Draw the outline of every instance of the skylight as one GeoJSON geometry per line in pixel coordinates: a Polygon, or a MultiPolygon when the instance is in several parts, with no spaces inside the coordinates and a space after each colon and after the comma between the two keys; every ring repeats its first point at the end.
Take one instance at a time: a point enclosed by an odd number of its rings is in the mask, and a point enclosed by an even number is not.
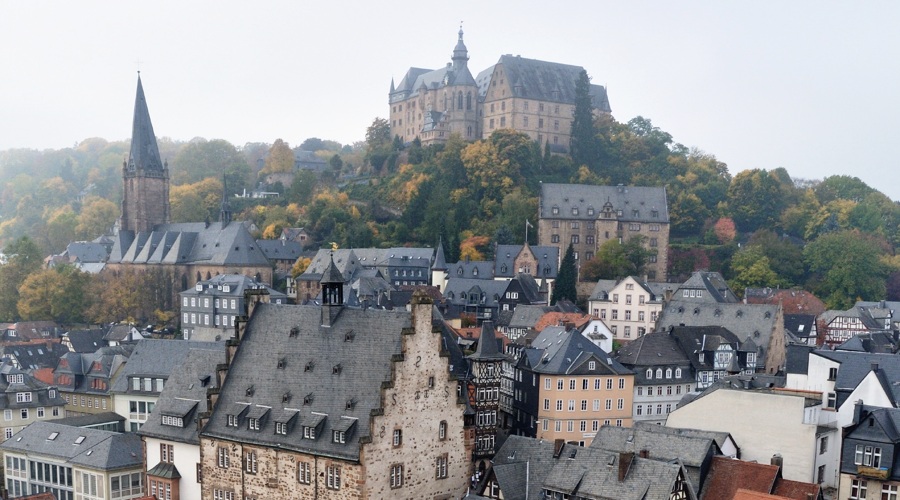
{"type": "Polygon", "coordinates": [[[74,444],[80,444],[85,440],[85,436],[78,436],[76,439],[74,444]]]}
{"type": "Polygon", "coordinates": [[[48,440],[54,440],[58,437],[59,433],[57,432],[53,432],[48,436],[48,440]]]}

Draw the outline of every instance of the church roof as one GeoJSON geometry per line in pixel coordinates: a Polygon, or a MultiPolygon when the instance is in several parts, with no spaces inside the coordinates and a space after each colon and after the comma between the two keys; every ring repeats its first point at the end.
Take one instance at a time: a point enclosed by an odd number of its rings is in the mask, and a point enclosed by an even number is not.
{"type": "Polygon", "coordinates": [[[131,147],[127,167],[129,171],[140,170],[153,170],[161,172],[166,170],[162,162],[149,114],[148,107],[139,75],[138,80],[134,111],[131,147]]]}

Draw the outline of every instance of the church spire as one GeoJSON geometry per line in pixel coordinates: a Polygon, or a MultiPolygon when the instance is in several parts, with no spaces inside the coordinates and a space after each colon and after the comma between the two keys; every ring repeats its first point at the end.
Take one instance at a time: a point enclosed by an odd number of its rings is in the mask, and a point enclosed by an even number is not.
{"type": "Polygon", "coordinates": [[[462,24],[460,24],[460,28],[458,34],[458,41],[454,49],[452,59],[454,68],[458,69],[467,67],[468,55],[467,48],[464,43],[463,38],[463,33],[462,24]]]}
{"type": "Polygon", "coordinates": [[[131,171],[141,170],[162,172],[167,169],[161,160],[157,142],[153,129],[141,80],[139,73],[134,111],[131,145],[127,169],[131,171]]]}
{"type": "Polygon", "coordinates": [[[224,228],[231,222],[232,217],[232,213],[230,205],[228,200],[227,177],[223,172],[223,190],[220,213],[220,219],[221,227],[224,228]]]}

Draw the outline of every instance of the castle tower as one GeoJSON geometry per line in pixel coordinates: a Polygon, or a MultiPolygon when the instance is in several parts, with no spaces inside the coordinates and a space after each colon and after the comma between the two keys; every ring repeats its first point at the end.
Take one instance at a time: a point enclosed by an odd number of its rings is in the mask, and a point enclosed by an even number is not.
{"type": "Polygon", "coordinates": [[[169,176],[167,164],[162,162],[152,125],[141,81],[139,75],[134,111],[131,147],[128,160],[123,164],[124,189],[122,207],[121,230],[138,232],[151,231],[155,225],[168,223],[170,219],[169,188],[169,176]]]}

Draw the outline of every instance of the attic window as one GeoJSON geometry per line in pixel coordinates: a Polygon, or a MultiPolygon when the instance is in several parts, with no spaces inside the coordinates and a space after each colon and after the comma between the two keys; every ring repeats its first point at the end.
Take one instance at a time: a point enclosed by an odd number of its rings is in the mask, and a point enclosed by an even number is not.
{"type": "Polygon", "coordinates": [[[693,311],[694,316],[695,315],[699,315],[700,311],[700,309],[699,308],[695,308],[693,311]]]}
{"type": "Polygon", "coordinates": [[[341,364],[338,364],[333,367],[333,374],[340,374],[342,369],[341,364]]]}
{"type": "Polygon", "coordinates": [[[253,385],[252,385],[247,388],[246,393],[247,396],[253,396],[255,390],[253,385]]]}
{"type": "Polygon", "coordinates": [[[347,342],[352,342],[354,339],[354,332],[351,330],[345,334],[345,338],[344,341],[347,342]]]}
{"type": "Polygon", "coordinates": [[[226,285],[228,284],[222,286],[222,291],[226,293],[229,293],[230,291],[230,285],[226,285]]]}
{"type": "Polygon", "coordinates": [[[764,316],[766,319],[771,318],[771,313],[770,311],[766,311],[764,314],[764,316]]]}
{"type": "Polygon", "coordinates": [[[282,369],[285,367],[286,363],[286,359],[285,358],[281,358],[278,360],[277,367],[278,369],[282,369]]]}
{"type": "Polygon", "coordinates": [[[304,372],[309,372],[313,370],[314,365],[315,364],[311,361],[307,363],[304,368],[304,372]]]}
{"type": "Polygon", "coordinates": [[[345,406],[346,410],[351,410],[355,407],[356,401],[355,399],[351,398],[352,399],[348,399],[345,406]]]}
{"type": "Polygon", "coordinates": [[[287,403],[289,402],[291,398],[291,394],[290,392],[286,392],[285,394],[284,392],[282,399],[282,403],[287,403]]]}
{"type": "Polygon", "coordinates": [[[57,432],[52,432],[48,437],[47,439],[53,441],[51,440],[55,440],[58,437],[59,433],[57,432]]]}
{"type": "Polygon", "coordinates": [[[85,440],[85,436],[78,436],[75,441],[74,444],[80,444],[85,440]]]}
{"type": "Polygon", "coordinates": [[[296,327],[292,327],[289,332],[289,337],[297,337],[299,333],[299,328],[295,326],[296,327]]]}
{"type": "Polygon", "coordinates": [[[304,398],[303,404],[305,405],[309,405],[312,403],[313,399],[313,394],[311,393],[307,395],[304,398]]]}
{"type": "Polygon", "coordinates": [[[736,313],[737,318],[738,317],[742,317],[743,316],[743,312],[742,310],[738,310],[736,313]]]}

